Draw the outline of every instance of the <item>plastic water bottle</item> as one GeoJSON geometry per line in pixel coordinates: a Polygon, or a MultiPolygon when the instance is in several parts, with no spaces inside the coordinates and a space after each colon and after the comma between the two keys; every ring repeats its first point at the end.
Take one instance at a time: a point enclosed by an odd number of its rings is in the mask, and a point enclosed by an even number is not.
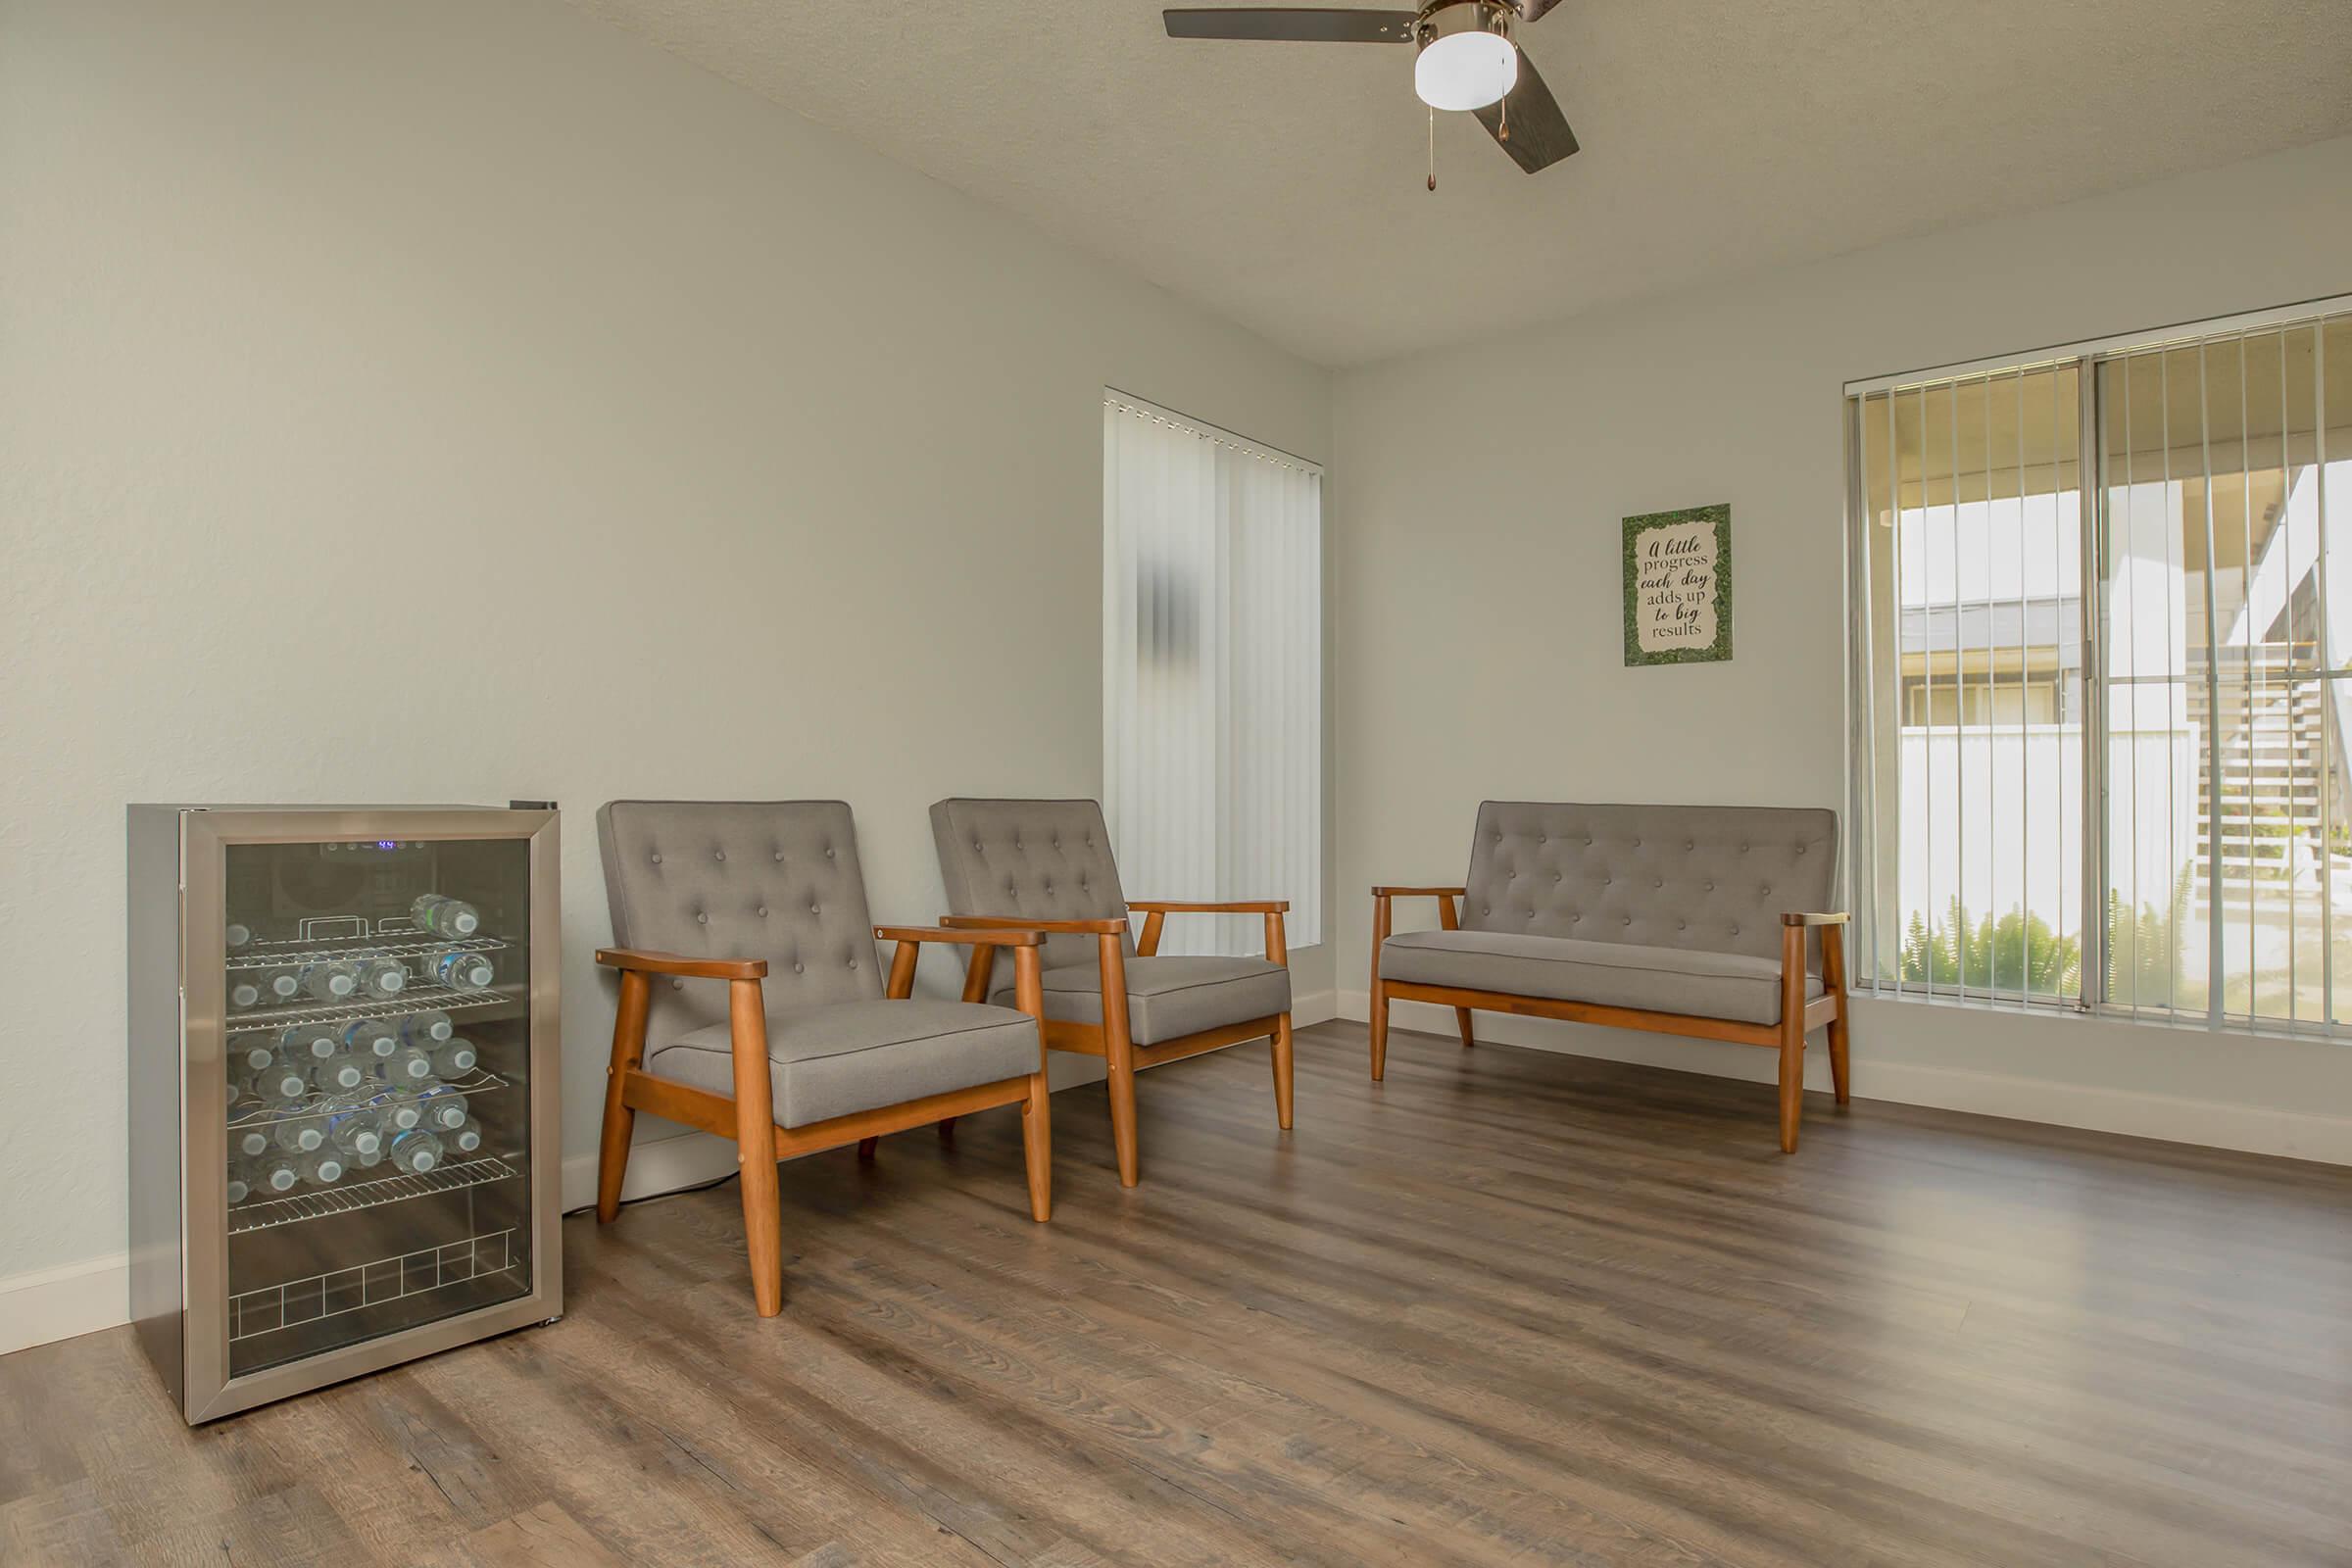
{"type": "Polygon", "coordinates": [[[265,994],[257,971],[235,971],[227,975],[227,1004],[231,1010],[248,1010],[260,1005],[265,994]]]}
{"type": "Polygon", "coordinates": [[[477,1064],[478,1054],[474,1046],[462,1036],[455,1036],[427,1049],[434,1074],[444,1080],[461,1078],[471,1072],[477,1064]]]}
{"type": "Polygon", "coordinates": [[[321,1148],[302,1156],[297,1162],[297,1168],[303,1179],[316,1185],[330,1185],[342,1179],[345,1169],[341,1154],[337,1151],[321,1148]]]}
{"type": "Polygon", "coordinates": [[[411,905],[411,918],[419,929],[448,938],[466,938],[476,934],[480,924],[478,912],[472,906],[443,895],[427,893],[418,896],[411,905]]]}
{"type": "Polygon", "coordinates": [[[286,1026],[277,1036],[277,1045],[283,1052],[297,1060],[316,1061],[327,1059],[343,1048],[343,1041],[333,1024],[313,1022],[286,1026]]]}
{"type": "Polygon", "coordinates": [[[454,1130],[467,1119],[467,1102],[463,1094],[445,1083],[429,1082],[418,1090],[416,1100],[422,1115],[424,1125],[435,1130],[454,1130]]]}
{"type": "Polygon", "coordinates": [[[483,1142],[482,1130],[475,1119],[468,1115],[455,1127],[445,1130],[441,1136],[448,1146],[463,1154],[470,1156],[481,1149],[483,1142]]]}
{"type": "Polygon", "coordinates": [[[313,1065],[310,1076],[311,1085],[320,1093],[330,1095],[344,1094],[360,1089],[369,1078],[369,1060],[345,1048],[339,1048],[333,1055],[313,1065]]]}
{"type": "Polygon", "coordinates": [[[309,1092],[308,1067],[312,1064],[309,1057],[295,1057],[281,1049],[273,1055],[270,1064],[255,1074],[250,1087],[259,1099],[280,1105],[300,1102],[309,1092]]]}
{"type": "Polygon", "coordinates": [[[250,1031],[231,1035],[227,1043],[226,1059],[231,1074],[241,1073],[249,1077],[268,1067],[275,1053],[277,1041],[266,1032],[250,1031]]]}
{"type": "Polygon", "coordinates": [[[238,922],[229,922],[225,928],[225,945],[228,952],[236,952],[250,945],[254,938],[253,930],[249,925],[238,922]]]}
{"type": "Polygon", "coordinates": [[[299,987],[302,992],[319,1001],[333,1003],[351,1000],[358,988],[357,968],[346,959],[326,958],[305,963],[299,972],[299,987]]]}
{"type": "Polygon", "coordinates": [[[280,1150],[289,1153],[303,1153],[317,1151],[324,1142],[324,1136],[316,1116],[294,1113],[281,1113],[271,1125],[271,1142],[280,1150]]]}
{"type": "Polygon", "coordinates": [[[381,1018],[355,1019],[343,1028],[339,1043],[371,1063],[388,1057],[400,1049],[401,1036],[392,1024],[381,1018]]]}
{"type": "Polygon", "coordinates": [[[293,1157],[281,1154],[259,1160],[247,1167],[246,1178],[250,1188],[263,1197],[280,1195],[292,1189],[300,1179],[301,1174],[293,1157]]]}
{"type": "Polygon", "coordinates": [[[438,1138],[425,1129],[417,1128],[397,1134],[391,1141],[388,1152],[393,1163],[404,1173],[418,1174],[432,1170],[441,1162],[442,1147],[438,1138]]]}
{"type": "Polygon", "coordinates": [[[449,949],[430,957],[427,973],[437,982],[452,989],[478,990],[490,987],[495,977],[495,971],[488,957],[480,954],[449,949]]]}
{"type": "Polygon", "coordinates": [[[338,1097],[326,1120],[327,1143],[345,1155],[360,1158],[381,1152],[382,1135],[379,1118],[371,1103],[372,1097],[355,1094],[338,1097]]]}
{"type": "Polygon", "coordinates": [[[454,1024],[448,1012],[437,1009],[424,1009],[405,1015],[399,1023],[399,1035],[403,1043],[417,1046],[429,1052],[435,1044],[449,1041],[454,1035],[454,1024]]]}
{"type": "Polygon", "coordinates": [[[354,965],[357,993],[377,1000],[387,1000],[396,996],[405,988],[409,977],[405,965],[398,959],[386,956],[373,956],[360,960],[354,965]]]}
{"type": "Polygon", "coordinates": [[[270,1108],[267,1102],[249,1095],[232,1102],[226,1114],[229,1122],[228,1143],[231,1153],[255,1158],[267,1152],[270,1146],[270,1139],[266,1124],[266,1114],[270,1108]],[[250,1121],[250,1125],[235,1125],[250,1121]]]}
{"type": "Polygon", "coordinates": [[[225,1188],[226,1201],[232,1206],[243,1202],[252,1193],[242,1162],[234,1162],[228,1168],[225,1188]]]}
{"type": "Polygon", "coordinates": [[[378,1069],[386,1083],[411,1089],[419,1088],[433,1077],[432,1059],[425,1052],[413,1046],[401,1046],[379,1063],[378,1069]]]}
{"type": "Polygon", "coordinates": [[[387,1132],[405,1131],[418,1127],[422,1119],[422,1112],[416,1102],[413,1092],[396,1086],[384,1085],[376,1088],[367,1102],[387,1132]]]}
{"type": "Polygon", "coordinates": [[[291,965],[273,965],[258,971],[265,994],[265,1004],[279,1004],[292,1002],[300,993],[301,970],[291,965]]]}

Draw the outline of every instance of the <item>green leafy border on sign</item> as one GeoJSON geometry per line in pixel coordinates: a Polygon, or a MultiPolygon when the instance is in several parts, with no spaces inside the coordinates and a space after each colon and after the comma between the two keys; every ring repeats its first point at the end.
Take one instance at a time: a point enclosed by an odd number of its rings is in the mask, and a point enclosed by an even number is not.
{"type": "Polygon", "coordinates": [[[1733,581],[1729,503],[1623,518],[1623,623],[1625,663],[1629,666],[1729,661],[1732,657],[1732,595],[1733,581]],[[1637,538],[1654,526],[1710,520],[1715,526],[1719,564],[1713,605],[1719,630],[1715,641],[1706,648],[1646,652],[1640,649],[1637,634],[1637,538]]]}

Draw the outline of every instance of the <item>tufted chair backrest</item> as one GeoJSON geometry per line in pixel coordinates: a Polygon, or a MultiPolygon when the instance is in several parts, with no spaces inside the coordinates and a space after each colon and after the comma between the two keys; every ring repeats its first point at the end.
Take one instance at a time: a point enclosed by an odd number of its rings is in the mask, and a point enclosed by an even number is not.
{"type": "MultiPolygon", "coordinates": [[[[931,819],[951,914],[1024,916],[1042,919],[1094,919],[1125,917],[1127,910],[1101,805],[1091,800],[994,800],[954,798],[933,804],[931,819]]],[[[1066,934],[1048,936],[1042,957],[1048,968],[1091,962],[1097,955],[1097,937],[1066,934]]],[[[1126,946],[1133,953],[1132,931],[1126,946]]]]}
{"type": "Polygon", "coordinates": [[[1489,801],[1480,808],[1463,904],[1462,925],[1474,929],[1737,954],[1778,959],[1784,912],[1828,912],[1835,897],[1838,845],[1837,813],[1818,808],[1597,805],[1489,801]]]}
{"type": "MultiPolygon", "coordinates": [[[[615,801],[600,808],[598,825],[615,945],[704,957],[765,958],[764,1001],[768,1007],[872,999],[883,995],[851,809],[842,802],[700,802],[615,801]]],[[[648,1036],[656,1044],[727,1017],[726,983],[655,976],[648,1036]]]]}

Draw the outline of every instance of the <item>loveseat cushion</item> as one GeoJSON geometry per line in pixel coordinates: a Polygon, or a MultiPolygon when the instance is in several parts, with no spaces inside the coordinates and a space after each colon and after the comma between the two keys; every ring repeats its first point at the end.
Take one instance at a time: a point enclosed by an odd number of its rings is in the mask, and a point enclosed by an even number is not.
{"type": "MultiPolygon", "coordinates": [[[[1027,1015],[1002,1006],[923,999],[859,1001],[783,1008],[767,1013],[766,1028],[775,1122],[791,1128],[1040,1071],[1041,1042],[1037,1025],[1027,1015]]],[[[734,1088],[730,1028],[723,1023],[701,1028],[653,1050],[646,1058],[647,1073],[731,1098],[734,1088]]]]}
{"type": "MultiPolygon", "coordinates": [[[[1292,1001],[1289,970],[1261,958],[1196,956],[1150,956],[1125,958],[1131,1041],[1138,1045],[1158,1044],[1187,1035],[1289,1011],[1292,1001]]],[[[1103,1022],[1099,963],[1092,961],[1046,970],[1042,980],[1045,1017],[1100,1025],[1103,1022]]],[[[994,999],[1009,1005],[1013,993],[1004,988],[994,999]]]]}
{"type": "MultiPolygon", "coordinates": [[[[1771,1025],[1781,1021],[1780,963],[1743,955],[1491,931],[1434,930],[1393,936],[1381,948],[1381,975],[1388,980],[1771,1025]]],[[[1820,980],[1807,976],[1808,997],[1824,993],[1820,980]]]]}

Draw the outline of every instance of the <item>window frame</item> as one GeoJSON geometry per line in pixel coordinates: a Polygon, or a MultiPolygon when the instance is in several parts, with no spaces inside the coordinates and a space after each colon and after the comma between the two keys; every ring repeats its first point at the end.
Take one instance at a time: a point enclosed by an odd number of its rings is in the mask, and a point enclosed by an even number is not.
{"type": "MultiPolygon", "coordinates": [[[[1844,603],[1849,628],[1844,668],[1847,906],[1857,916],[1851,987],[1873,997],[2105,1015],[2170,1026],[2352,1040],[2352,1021],[2334,1022],[2333,973],[2320,1019],[2282,1018],[2225,1010],[2226,976],[2210,974],[2202,1011],[2110,1001],[2105,906],[2110,896],[2109,689],[2112,682],[2107,596],[2111,465],[2102,443],[2101,365],[2143,353],[2310,326],[2352,313],[2352,294],[2340,294],[2230,315],[1849,381],[1840,390],[1845,478],[1844,603]],[[2079,532],[2082,664],[2080,977],[2073,994],[1987,993],[1981,987],[1885,983],[1883,892],[1893,898],[1899,919],[1900,893],[1887,887],[1881,861],[1879,748],[1883,723],[1905,724],[1915,696],[1935,708],[1935,690],[1917,692],[1898,666],[1891,674],[1896,712],[1884,719],[1876,711],[1875,612],[1864,420],[1873,399],[1978,380],[2071,368],[2077,379],[2079,532]]],[[[2325,488],[2327,413],[2322,409],[2317,466],[2325,488]]],[[[2218,951],[2222,921],[2209,920],[2218,951]]],[[[2322,935],[2324,954],[2336,935],[2331,928],[2322,935]]],[[[2208,890],[2209,912],[2223,896],[2208,890]]],[[[1965,695],[1953,694],[1964,716],[1965,695]]]]}

